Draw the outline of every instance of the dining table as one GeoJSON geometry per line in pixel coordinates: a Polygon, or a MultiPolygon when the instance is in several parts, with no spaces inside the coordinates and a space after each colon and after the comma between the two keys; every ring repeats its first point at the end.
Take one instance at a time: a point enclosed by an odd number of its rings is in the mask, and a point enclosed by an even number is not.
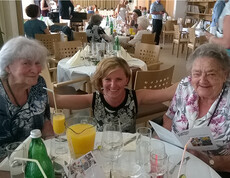
{"type": "MultiPolygon", "coordinates": [[[[135,137],[135,134],[129,133],[122,133],[124,143],[129,143],[124,146],[122,154],[119,158],[118,163],[119,161],[118,167],[114,167],[120,172],[118,173],[122,174],[126,168],[129,172],[131,171],[132,173],[138,170],[136,166],[131,162],[136,159],[132,159],[130,162],[129,158],[135,157],[136,143],[136,139],[132,139],[135,137]]],[[[188,152],[186,152],[185,157],[189,156],[190,158],[187,163],[186,168],[186,178],[194,178],[198,177],[207,178],[220,178],[220,177],[215,170],[205,163],[198,158],[194,156],[188,152]]],[[[47,149],[47,152],[53,156],[56,156],[58,164],[62,165],[62,167],[65,162],[69,163],[72,160],[69,149],[67,153],[59,155],[53,155],[52,150],[55,150],[53,142],[54,139],[49,139],[44,141],[45,144],[47,149]]],[[[99,145],[101,145],[102,132],[98,132],[96,133],[95,144],[95,148],[92,153],[93,153],[97,161],[97,165],[98,164],[103,168],[102,164],[103,166],[105,163],[102,155],[103,153],[98,148],[99,145]]],[[[175,154],[181,154],[182,156],[183,151],[181,148],[177,147],[174,145],[161,141],[165,145],[166,153],[169,156],[175,154]]],[[[9,176],[9,168],[7,158],[0,164],[0,177],[8,178],[9,176]]],[[[27,148],[29,147],[30,139],[31,138],[27,138],[24,142],[27,148]]],[[[154,148],[154,144],[153,144],[156,139],[155,138],[151,138],[151,148],[154,148]]],[[[68,145],[67,141],[63,143],[68,149],[68,145]]],[[[143,177],[141,175],[137,177],[143,177]]]]}
{"type": "MultiPolygon", "coordinates": [[[[90,61],[85,60],[84,59],[82,64],[74,67],[69,66],[67,62],[70,58],[64,58],[58,62],[57,71],[57,80],[58,82],[62,82],[74,79],[76,79],[87,76],[92,77],[94,74],[96,70],[97,65],[89,62],[90,61]]],[[[143,71],[147,71],[147,67],[146,63],[139,59],[135,58],[130,58],[132,59],[126,59],[127,62],[131,69],[131,71],[136,71],[137,68],[143,71]]],[[[80,82],[78,83],[70,85],[75,88],[77,90],[81,88],[84,82],[80,82]]],[[[130,83],[130,87],[131,87],[133,80],[131,80],[130,83]]]]}

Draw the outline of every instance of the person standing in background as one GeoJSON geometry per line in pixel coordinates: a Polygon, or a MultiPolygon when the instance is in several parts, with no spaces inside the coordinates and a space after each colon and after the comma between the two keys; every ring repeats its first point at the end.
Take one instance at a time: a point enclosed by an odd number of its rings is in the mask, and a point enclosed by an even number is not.
{"type": "Polygon", "coordinates": [[[59,9],[59,13],[60,19],[71,19],[73,15],[74,7],[71,1],[69,0],[60,0],[58,1],[59,9]]]}
{"type": "Polygon", "coordinates": [[[228,1],[225,5],[225,6],[219,18],[218,23],[218,27],[216,32],[216,36],[215,36],[210,33],[206,32],[206,38],[208,39],[209,43],[214,43],[223,46],[226,50],[229,56],[230,56],[230,30],[229,32],[230,26],[230,1],[228,1]]]}
{"type": "Polygon", "coordinates": [[[161,31],[162,29],[162,23],[163,15],[165,12],[165,10],[163,6],[160,2],[161,2],[161,0],[157,0],[151,4],[150,10],[150,14],[153,14],[152,29],[152,33],[156,33],[155,37],[155,41],[156,45],[159,45],[161,31]]]}
{"type": "Polygon", "coordinates": [[[213,9],[212,20],[210,28],[210,33],[214,35],[216,35],[217,25],[218,27],[218,20],[225,6],[225,2],[229,1],[227,0],[217,0],[215,4],[213,9]]]}
{"type": "Polygon", "coordinates": [[[49,12],[51,8],[50,5],[50,1],[48,0],[41,0],[41,6],[40,4],[41,10],[41,14],[43,17],[47,17],[49,12]]]}

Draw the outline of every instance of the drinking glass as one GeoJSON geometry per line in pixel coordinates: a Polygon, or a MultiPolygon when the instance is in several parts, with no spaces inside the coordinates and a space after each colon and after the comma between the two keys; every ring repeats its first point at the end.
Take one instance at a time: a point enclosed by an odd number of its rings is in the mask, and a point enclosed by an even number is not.
{"type": "Polygon", "coordinates": [[[101,144],[102,148],[99,150],[101,150],[101,154],[110,161],[111,165],[111,167],[110,171],[114,172],[113,171],[113,165],[116,160],[121,156],[123,148],[123,137],[122,135],[120,123],[107,123],[109,124],[104,124],[104,128],[103,130],[101,144]]]}
{"type": "Polygon", "coordinates": [[[106,44],[106,53],[108,56],[112,56],[114,54],[113,47],[113,43],[109,42],[107,43],[106,44]]]}
{"type": "Polygon", "coordinates": [[[149,175],[153,174],[156,175],[157,178],[167,178],[167,166],[168,161],[167,156],[166,154],[162,155],[158,154],[155,154],[155,152],[151,152],[150,155],[150,166],[149,175]]]}
{"type": "Polygon", "coordinates": [[[145,164],[149,162],[150,154],[150,146],[151,148],[150,142],[152,133],[150,128],[146,127],[139,127],[136,132],[137,136],[136,141],[136,161],[141,167],[145,164]]]}
{"type": "Polygon", "coordinates": [[[54,132],[57,136],[57,139],[55,139],[55,150],[56,154],[62,154],[67,153],[67,149],[63,144],[64,140],[65,141],[61,136],[63,133],[64,135],[65,129],[65,116],[63,112],[55,112],[53,115],[53,128],[54,132]]]}
{"type": "Polygon", "coordinates": [[[25,149],[25,145],[23,143],[19,142],[15,142],[10,144],[6,147],[6,149],[8,156],[10,171],[11,178],[24,178],[24,170],[25,166],[24,161],[20,160],[15,160],[16,157],[20,158],[24,158],[26,156],[25,149]]]}

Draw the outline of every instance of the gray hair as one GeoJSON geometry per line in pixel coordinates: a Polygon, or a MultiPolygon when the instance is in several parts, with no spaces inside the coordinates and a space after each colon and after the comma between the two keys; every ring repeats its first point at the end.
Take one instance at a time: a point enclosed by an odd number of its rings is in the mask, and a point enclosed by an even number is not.
{"type": "Polygon", "coordinates": [[[0,77],[6,78],[8,75],[7,70],[6,72],[6,67],[13,63],[15,61],[21,59],[27,59],[33,61],[39,61],[43,67],[45,66],[47,59],[48,50],[38,41],[33,39],[29,39],[25,37],[20,36],[11,39],[7,42],[3,46],[0,51],[0,77]]]}
{"type": "Polygon", "coordinates": [[[139,26],[143,27],[141,28],[145,30],[148,28],[149,24],[149,20],[144,16],[141,16],[137,18],[137,22],[138,26],[139,26]]]}
{"type": "Polygon", "coordinates": [[[207,43],[200,46],[189,56],[188,61],[186,65],[187,71],[190,72],[191,72],[192,66],[194,62],[197,58],[201,58],[206,57],[211,58],[215,60],[219,63],[223,70],[223,71],[230,72],[230,59],[225,49],[221,46],[220,45],[207,43]]]}
{"type": "Polygon", "coordinates": [[[102,20],[103,20],[103,17],[101,15],[97,14],[93,15],[92,15],[89,21],[89,24],[92,25],[98,25],[99,26],[100,25],[102,20]]]}

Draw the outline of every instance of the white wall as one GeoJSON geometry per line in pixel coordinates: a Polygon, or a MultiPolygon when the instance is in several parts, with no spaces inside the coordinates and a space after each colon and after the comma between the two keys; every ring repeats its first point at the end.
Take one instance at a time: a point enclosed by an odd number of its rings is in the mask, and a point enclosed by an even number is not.
{"type": "MultiPolygon", "coordinates": [[[[0,1],[0,25],[2,29],[2,31],[6,34],[4,35],[3,36],[4,42],[11,38],[15,37],[19,35],[18,27],[17,14],[16,4],[16,0],[4,0],[2,1],[0,1]]],[[[17,1],[21,1],[19,0],[17,0],[17,1]]]]}
{"type": "Polygon", "coordinates": [[[187,0],[174,0],[174,10],[173,17],[176,19],[180,18],[184,18],[186,14],[187,6],[187,0]]]}

